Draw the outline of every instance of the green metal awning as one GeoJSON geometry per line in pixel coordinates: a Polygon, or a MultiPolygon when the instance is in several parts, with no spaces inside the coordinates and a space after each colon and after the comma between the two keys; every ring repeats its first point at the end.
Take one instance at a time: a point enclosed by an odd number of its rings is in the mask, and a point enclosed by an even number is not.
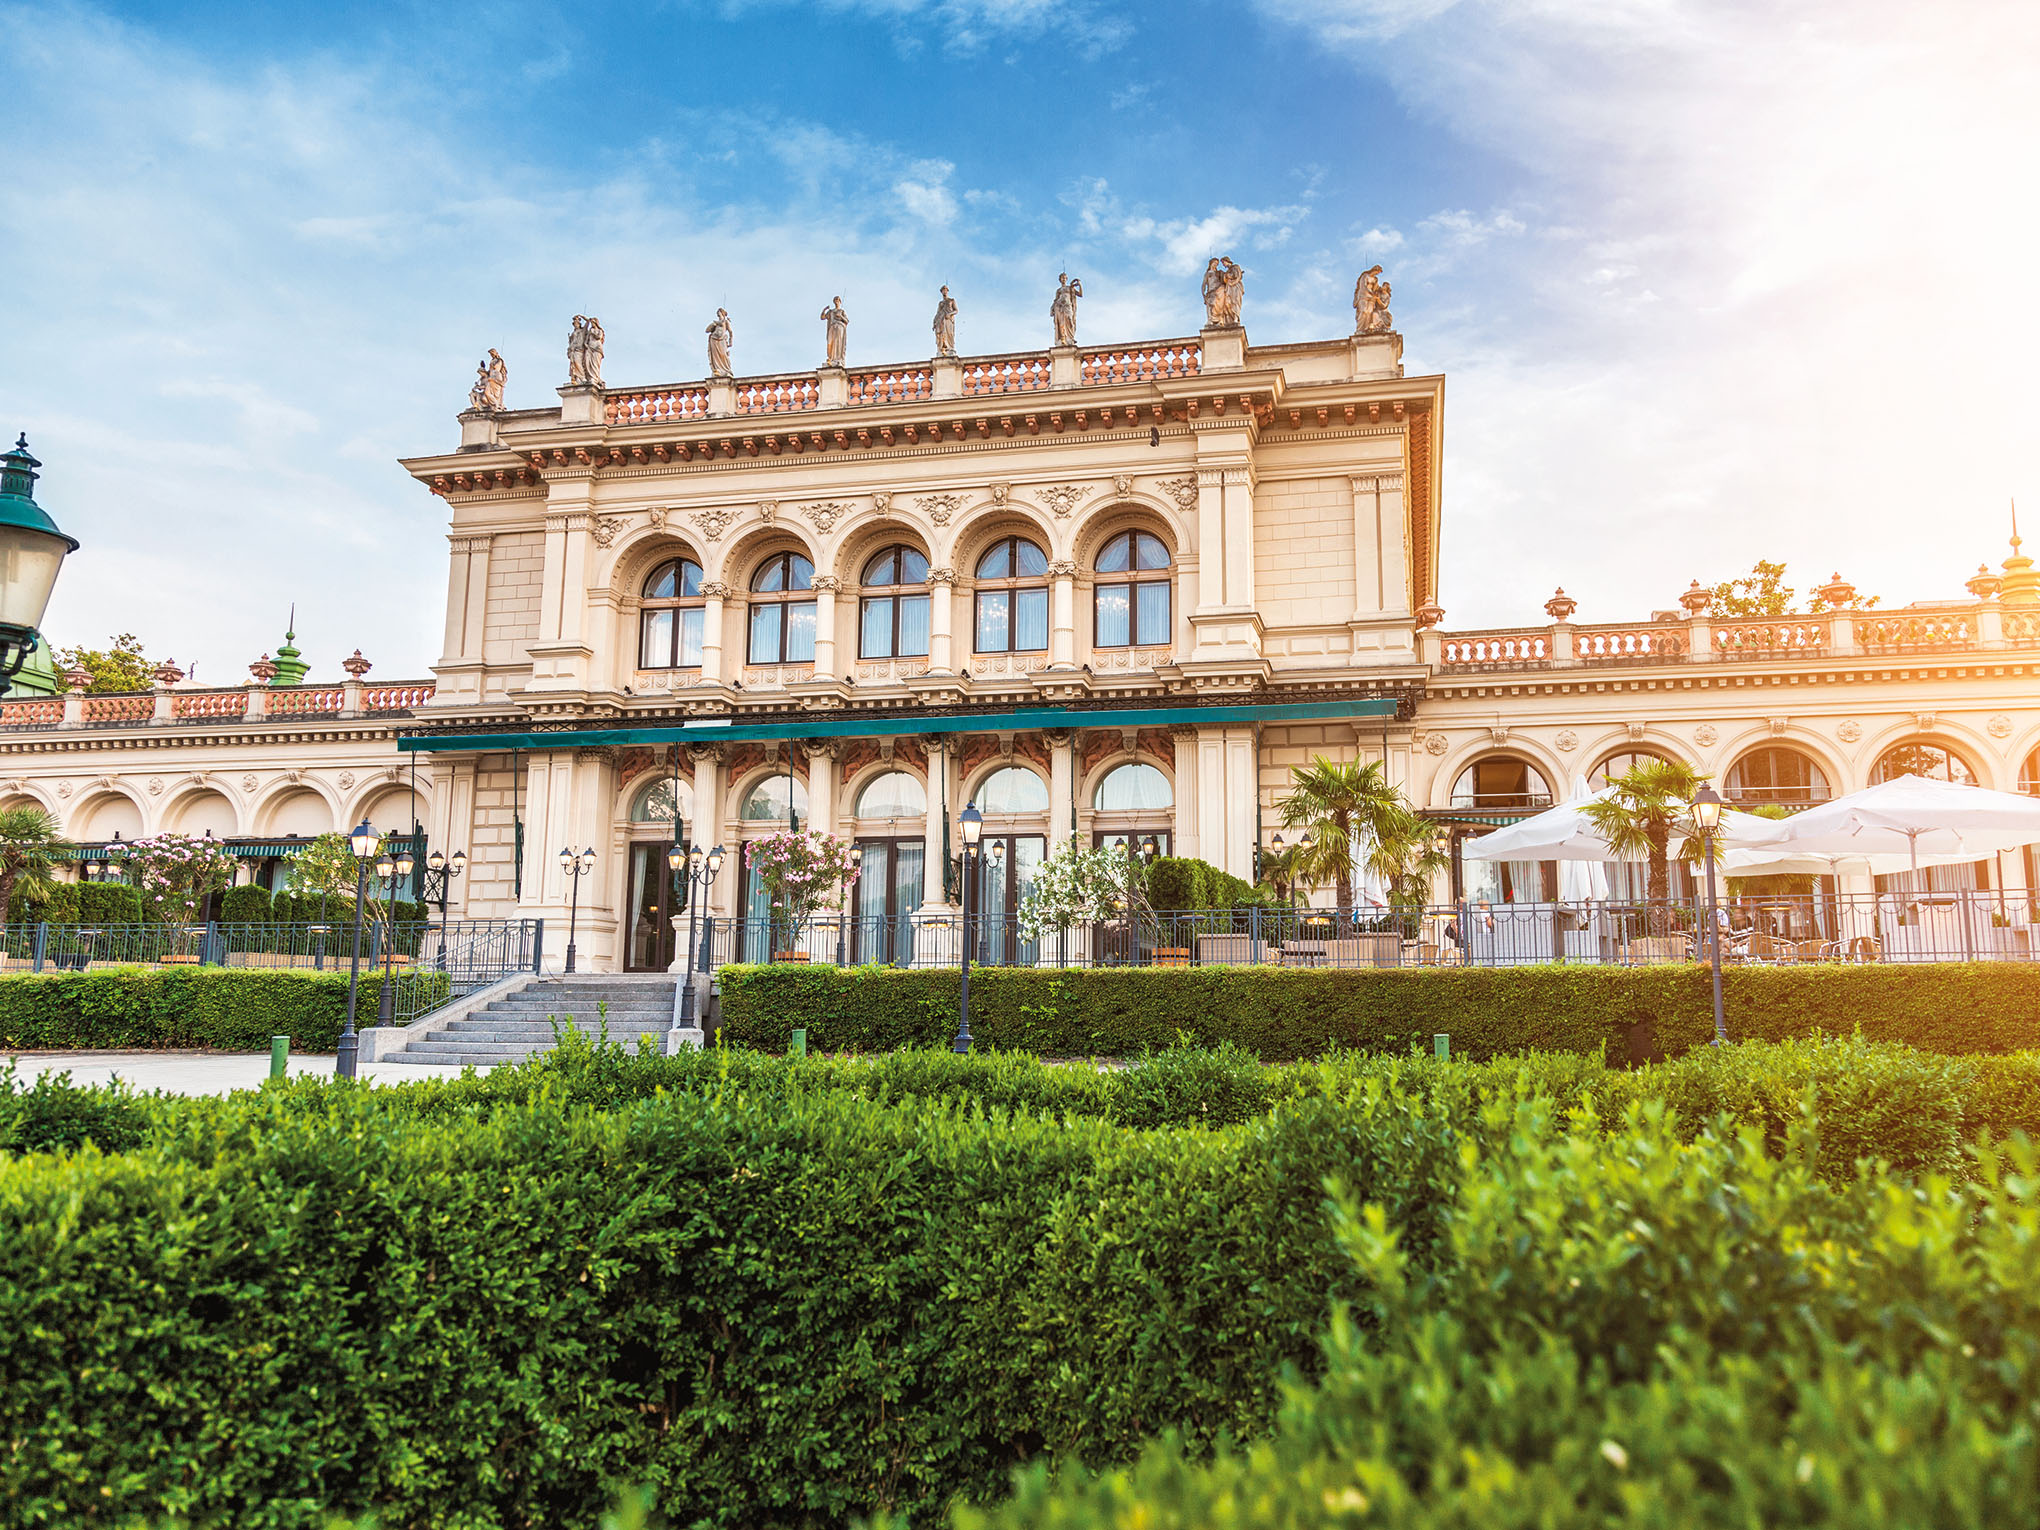
{"type": "Polygon", "coordinates": [[[995,732],[1052,729],[1119,728],[1394,718],[1400,705],[1393,696],[1317,703],[1239,704],[1095,709],[1039,707],[930,715],[907,712],[814,716],[798,720],[749,723],[693,721],[682,725],[597,727],[554,731],[399,736],[398,748],[407,752],[461,752],[552,749],[601,745],[627,746],[995,732]]]}

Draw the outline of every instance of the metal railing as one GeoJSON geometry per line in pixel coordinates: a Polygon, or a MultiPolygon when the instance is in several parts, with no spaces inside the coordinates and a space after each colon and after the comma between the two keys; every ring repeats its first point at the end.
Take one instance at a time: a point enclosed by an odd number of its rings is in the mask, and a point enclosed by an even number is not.
{"type": "MultiPolygon", "coordinates": [[[[1330,909],[1260,909],[1143,913],[1034,933],[1010,913],[971,917],[973,965],[1062,968],[1143,966],[1262,965],[1303,968],[1496,967],[1547,964],[1644,966],[1704,960],[1705,905],[1698,899],[1467,903],[1395,910],[1370,908],[1343,919],[1330,909]]],[[[1724,898],[1717,907],[1725,963],[2040,961],[2040,906],[2030,894],[1994,891],[1933,891],[1846,895],[1812,893],[1724,898]]],[[[822,916],[803,922],[718,919],[704,942],[712,965],[780,961],[932,969],[958,966],[965,940],[960,915],[919,913],[891,918],[822,916]]]]}
{"type": "MultiPolygon", "coordinates": [[[[355,927],[351,919],[305,923],[16,923],[0,929],[0,949],[8,969],[43,973],[81,972],[133,965],[348,973],[353,962],[355,927]]],[[[538,971],[543,957],[543,920],[453,920],[362,924],[359,968],[364,978],[390,974],[398,1024],[423,1017],[439,1006],[518,971],[538,971]]]]}

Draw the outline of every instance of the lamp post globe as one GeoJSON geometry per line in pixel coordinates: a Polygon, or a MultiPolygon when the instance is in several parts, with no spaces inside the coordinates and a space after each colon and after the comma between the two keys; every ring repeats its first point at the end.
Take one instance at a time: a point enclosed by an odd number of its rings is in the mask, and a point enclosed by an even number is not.
{"type": "Polygon", "coordinates": [[[380,846],[380,837],[365,819],[348,836],[349,846],[357,865],[357,882],[354,907],[354,922],[347,1005],[343,1030],[336,1047],[336,1076],[349,1079],[356,1077],[359,1043],[356,1025],[362,932],[369,870],[380,846]]]}
{"type": "Polygon", "coordinates": [[[577,953],[576,944],[579,887],[582,877],[592,870],[597,855],[590,845],[578,854],[569,847],[563,848],[559,855],[559,864],[571,883],[569,935],[564,962],[564,973],[573,974],[576,970],[577,953]]]}
{"type": "MultiPolygon", "coordinates": [[[[966,1054],[971,1050],[973,1042],[969,1026],[969,985],[972,932],[973,859],[981,855],[980,844],[983,827],[983,815],[975,803],[970,803],[960,814],[959,825],[963,842],[962,939],[960,970],[959,1028],[952,1045],[957,1054],[966,1054]]],[[[1003,852],[1003,841],[996,847],[1003,852]]]]}
{"type": "Polygon", "coordinates": [[[1724,801],[1710,785],[1703,784],[1694,794],[1691,805],[1694,820],[1701,837],[1706,891],[1706,925],[1715,1031],[1713,1045],[1720,1046],[1727,1041],[1723,997],[1720,918],[1717,901],[1715,840],[1721,823],[1724,801]]]}
{"type": "Polygon", "coordinates": [[[0,694],[25,665],[40,636],[39,629],[64,558],[80,546],[34,501],[33,492],[40,463],[29,451],[24,433],[11,451],[0,456],[0,694]]]}

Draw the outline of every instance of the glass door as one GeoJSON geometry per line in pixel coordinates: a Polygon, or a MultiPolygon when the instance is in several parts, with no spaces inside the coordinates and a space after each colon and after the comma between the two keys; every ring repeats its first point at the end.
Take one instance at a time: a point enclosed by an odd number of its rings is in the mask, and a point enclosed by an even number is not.
{"type": "Polygon", "coordinates": [[[666,971],[671,965],[678,950],[672,922],[674,915],[686,913],[686,871],[674,873],[667,864],[668,843],[637,843],[630,846],[628,911],[630,916],[625,971],[666,971]]]}
{"type": "Polygon", "coordinates": [[[1035,875],[1046,854],[1045,836],[1018,834],[986,834],[981,841],[981,853],[977,858],[977,884],[972,894],[973,960],[985,965],[1033,965],[1038,959],[1038,943],[1021,932],[1016,912],[1034,884],[1035,875]],[[1003,854],[996,853],[995,847],[1003,847],[1003,854]]]}
{"type": "Polygon", "coordinates": [[[914,955],[914,934],[910,917],[921,905],[924,894],[924,842],[917,839],[859,840],[860,872],[853,890],[854,937],[852,957],[853,961],[910,965],[914,955]]]}

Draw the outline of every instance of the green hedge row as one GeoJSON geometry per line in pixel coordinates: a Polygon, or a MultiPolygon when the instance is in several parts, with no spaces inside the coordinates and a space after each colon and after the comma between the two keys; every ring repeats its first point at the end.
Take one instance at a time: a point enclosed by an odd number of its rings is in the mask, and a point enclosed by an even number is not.
{"type": "MultiPolygon", "coordinates": [[[[1098,1490],[1138,1495],[1116,1519],[1079,1483],[1024,1482],[1013,1524],[1370,1523],[1347,1487],[1392,1509],[1419,1491],[1445,1493],[1463,1515],[1388,1524],[1828,1523],[1764,1495],[1806,1479],[1798,1455],[1813,1451],[1818,1490],[1947,1494],[1862,1523],[2022,1524],[2006,1484],[2032,1489],[2039,1172],[2009,1182],[1988,1166],[1955,1187],[1834,1162],[1831,1140],[1886,1143],[1930,1169],[1919,1118],[1963,1084],[2002,1073],[2031,1110],[2036,1059],[1947,1060],[1858,1042],[1713,1050],[1634,1073],[1573,1056],[1485,1064],[1344,1058],[1314,1068],[1261,1069],[1298,1087],[1226,1130],[1125,1130],[1073,1111],[1063,1118],[984,1107],[1036,1075],[1041,1098],[1138,1104],[1118,1083],[1015,1058],[886,1059],[881,1065],[723,1056],[662,1060],[585,1053],[484,1079],[378,1091],[327,1083],[145,1104],[157,1118],[138,1151],[0,1160],[0,1524],[316,1525],[321,1510],[379,1511],[383,1525],[588,1526],[624,1483],[646,1483],[672,1524],[844,1525],[875,1509],[930,1523],[954,1497],[998,1499],[1010,1468],[1048,1455],[1109,1467],[1174,1430],[1184,1448],[1098,1490]],[[1263,1435],[1283,1402],[1285,1370],[1325,1376],[1328,1402],[1277,1436],[1291,1490],[1258,1457],[1221,1457],[1235,1477],[1211,1481],[1194,1460],[1224,1439],[1263,1435]],[[1659,1120],[1655,1102],[1742,1101],[1741,1141],[1659,1120]],[[1625,1459],[1666,1492],[1663,1513],[1615,1513],[1625,1459]],[[1484,1489],[1525,1512],[1487,1516],[1449,1496],[1484,1489]],[[1861,1476],[1879,1458],[1917,1463],[1904,1485],[1861,1476]],[[1717,1513],[1681,1513],[1728,1490],[1759,1495],[1717,1513]],[[1326,1183],[1371,1213],[1327,1219],[1326,1183]],[[1236,1478],[1254,1490],[1228,1512],[1215,1500],[1236,1478]],[[680,1088],[623,1098],[656,1073],[680,1088]]],[[[1240,1057],[1155,1059],[1168,1119],[1196,1119],[1240,1057]]],[[[53,1100],[35,1108],[59,1145],[90,1135],[53,1100]]]]}
{"type": "MultiPolygon", "coordinates": [[[[981,1046],[1063,1056],[1128,1056],[1183,1040],[1204,1045],[1233,1042],[1268,1060],[1312,1057],[1335,1047],[1396,1054],[1448,1032],[1455,1053],[1478,1058],[1530,1050],[1572,1051],[1639,1061],[1705,1044],[1714,1035],[1707,969],[1682,964],[1639,968],[1544,966],[1394,970],[1203,966],[1185,969],[973,969],[972,1032],[981,1046]]],[[[1724,976],[1730,1037],[1762,1040],[1851,1031],[1945,1053],[2000,1052],[2040,1045],[2040,963],[1739,967],[1724,976]]],[[[729,1039],[778,1051],[801,1026],[811,1047],[836,1052],[944,1044],[956,1031],[959,980],[956,971],[775,965],[721,968],[721,1018],[729,1039]]]]}
{"type": "MultiPolygon", "coordinates": [[[[93,972],[0,977],[0,1046],[16,1049],[69,1050],[140,1048],[205,1048],[232,1051],[267,1051],[272,1035],[289,1035],[298,1050],[331,1052],[345,1022],[347,972],[252,971],[229,968],[154,969],[125,967],[93,972]]],[[[373,1024],[380,993],[380,976],[363,966],[356,1025],[373,1024]]],[[[406,974],[405,983],[444,981],[436,974],[406,974]]]]}
{"type": "Polygon", "coordinates": [[[10,896],[7,915],[8,923],[140,923],[142,916],[138,890],[126,884],[109,882],[56,883],[46,900],[31,903],[19,885],[10,896]]]}

